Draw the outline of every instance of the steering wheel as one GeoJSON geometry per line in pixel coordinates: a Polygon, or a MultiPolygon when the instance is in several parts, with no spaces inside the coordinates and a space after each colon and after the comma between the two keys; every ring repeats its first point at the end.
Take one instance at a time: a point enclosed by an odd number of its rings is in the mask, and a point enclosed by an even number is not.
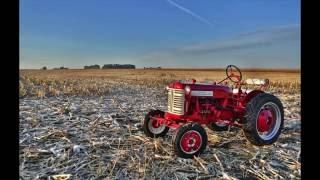
{"type": "Polygon", "coordinates": [[[242,79],[242,75],[240,69],[234,65],[228,65],[226,69],[226,73],[227,77],[228,78],[233,82],[237,83],[241,81],[242,79]]]}

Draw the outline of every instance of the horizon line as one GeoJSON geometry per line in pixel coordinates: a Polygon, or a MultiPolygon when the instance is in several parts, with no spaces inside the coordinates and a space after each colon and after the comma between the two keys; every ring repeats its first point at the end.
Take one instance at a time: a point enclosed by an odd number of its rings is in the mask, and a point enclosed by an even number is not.
{"type": "MultiPolygon", "coordinates": [[[[132,70],[186,70],[190,71],[194,70],[215,71],[223,71],[226,69],[224,68],[201,68],[197,67],[193,68],[179,67],[163,67],[159,66],[161,67],[160,69],[156,67],[145,67],[150,69],[139,68],[131,69],[132,70]]],[[[273,71],[277,72],[277,71],[281,72],[282,71],[297,72],[301,72],[301,68],[240,68],[241,71],[262,71],[260,72],[267,71],[273,71]]],[[[130,68],[124,69],[111,69],[113,68],[107,69],[101,69],[103,68],[97,69],[92,69],[76,68],[72,68],[64,67],[69,69],[55,69],[53,68],[45,70],[42,71],[59,70],[127,70],[129,69],[130,71],[130,68]]],[[[19,68],[19,70],[43,70],[40,68],[19,68]]]]}

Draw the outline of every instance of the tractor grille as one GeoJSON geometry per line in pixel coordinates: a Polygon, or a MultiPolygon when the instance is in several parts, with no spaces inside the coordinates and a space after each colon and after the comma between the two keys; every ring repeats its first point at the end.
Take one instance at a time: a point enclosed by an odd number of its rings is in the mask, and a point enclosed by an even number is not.
{"type": "Polygon", "coordinates": [[[184,113],[184,103],[185,97],[184,90],[176,89],[169,89],[168,92],[168,112],[174,114],[179,115],[183,115],[184,113]]]}

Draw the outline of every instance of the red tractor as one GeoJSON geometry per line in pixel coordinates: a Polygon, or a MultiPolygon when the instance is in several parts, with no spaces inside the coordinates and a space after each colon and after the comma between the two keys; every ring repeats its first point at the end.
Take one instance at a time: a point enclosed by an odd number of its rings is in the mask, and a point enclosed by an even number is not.
{"type": "Polygon", "coordinates": [[[169,84],[166,88],[168,95],[168,110],[165,112],[158,110],[152,110],[146,115],[143,126],[144,132],[147,136],[154,138],[165,136],[170,128],[177,129],[173,142],[174,149],[178,156],[184,158],[192,158],[199,155],[205,150],[207,143],[207,135],[205,130],[201,125],[205,125],[210,129],[214,131],[225,131],[229,129],[229,126],[236,126],[242,128],[247,139],[253,144],[259,146],[272,144],[277,140],[283,127],[284,117],[283,105],[279,99],[271,94],[264,92],[265,88],[269,85],[269,79],[248,79],[242,82],[242,75],[240,69],[232,64],[226,67],[226,73],[227,77],[218,83],[197,83],[196,80],[188,81],[176,81],[169,84]],[[220,84],[228,79],[235,83],[235,88],[220,84]],[[249,84],[259,86],[254,90],[249,90],[245,87],[249,84]]]}

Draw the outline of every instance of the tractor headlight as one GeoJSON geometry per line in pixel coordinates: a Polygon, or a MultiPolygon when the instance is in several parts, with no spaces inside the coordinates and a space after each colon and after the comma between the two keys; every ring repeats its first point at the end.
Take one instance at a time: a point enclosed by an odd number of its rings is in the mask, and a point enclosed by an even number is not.
{"type": "Polygon", "coordinates": [[[164,89],[169,90],[169,86],[165,86],[167,87],[164,89]]]}
{"type": "Polygon", "coordinates": [[[191,91],[190,86],[185,86],[185,92],[188,96],[191,91]]]}

